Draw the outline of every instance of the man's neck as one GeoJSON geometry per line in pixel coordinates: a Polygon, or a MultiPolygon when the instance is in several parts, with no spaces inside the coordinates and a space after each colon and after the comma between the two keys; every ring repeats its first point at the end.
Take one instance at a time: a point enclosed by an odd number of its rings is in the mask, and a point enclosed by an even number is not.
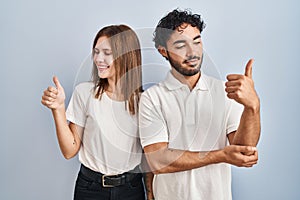
{"type": "Polygon", "coordinates": [[[200,78],[201,74],[201,72],[198,73],[192,76],[185,76],[176,71],[173,67],[171,71],[171,72],[174,77],[182,83],[187,85],[191,91],[194,87],[195,87],[197,83],[200,78]]]}

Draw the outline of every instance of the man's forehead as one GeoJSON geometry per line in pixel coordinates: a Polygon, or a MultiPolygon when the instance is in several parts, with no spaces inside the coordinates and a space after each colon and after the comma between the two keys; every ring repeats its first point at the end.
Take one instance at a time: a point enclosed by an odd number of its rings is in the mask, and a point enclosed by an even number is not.
{"type": "Polygon", "coordinates": [[[192,27],[191,25],[187,24],[183,24],[180,26],[175,30],[173,32],[170,37],[170,40],[174,41],[175,40],[192,40],[201,34],[198,28],[196,27],[192,27]]]}

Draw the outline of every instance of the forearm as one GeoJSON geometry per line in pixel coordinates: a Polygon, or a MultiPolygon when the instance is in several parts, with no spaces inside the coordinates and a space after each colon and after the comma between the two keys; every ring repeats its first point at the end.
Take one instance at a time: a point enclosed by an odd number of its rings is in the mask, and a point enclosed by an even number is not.
{"type": "Polygon", "coordinates": [[[206,152],[195,152],[179,150],[168,149],[168,143],[156,143],[151,145],[144,147],[145,154],[150,167],[153,173],[155,174],[176,172],[189,170],[202,167],[213,164],[224,163],[234,165],[240,167],[251,167],[257,163],[258,157],[257,151],[255,147],[248,146],[234,145],[225,146],[224,149],[206,152]]]}
{"type": "Polygon", "coordinates": [[[147,172],[143,174],[144,178],[145,185],[146,191],[147,200],[155,199],[154,198],[152,184],[154,176],[155,175],[151,172],[147,172]]]}
{"type": "MultiPolygon", "coordinates": [[[[158,172],[159,173],[169,173],[183,171],[189,170],[206,166],[212,164],[214,164],[222,162],[221,158],[220,160],[221,151],[201,152],[192,152],[186,151],[172,150],[173,152],[176,151],[173,158],[175,160],[169,160],[170,164],[166,166],[161,168],[158,172]]],[[[172,158],[172,153],[169,153],[170,158],[172,158]]]]}
{"type": "Polygon", "coordinates": [[[260,121],[260,109],[259,104],[257,107],[253,108],[244,108],[244,110],[241,117],[239,126],[234,136],[232,143],[233,144],[239,145],[256,146],[258,142],[260,135],[261,128],[260,121]]]}
{"type": "Polygon", "coordinates": [[[168,149],[166,145],[165,147],[158,150],[152,151],[146,154],[147,159],[150,166],[154,174],[169,173],[189,170],[205,166],[211,164],[219,163],[225,161],[222,157],[222,150],[207,152],[193,152],[180,150],[168,149]]]}
{"type": "Polygon", "coordinates": [[[60,107],[62,108],[56,109],[52,109],[52,112],[55,124],[58,141],[61,151],[63,155],[66,159],[69,159],[73,157],[77,154],[80,145],[80,141],[79,139],[74,132],[70,128],[67,122],[66,117],[65,110],[65,106],[60,107]]]}

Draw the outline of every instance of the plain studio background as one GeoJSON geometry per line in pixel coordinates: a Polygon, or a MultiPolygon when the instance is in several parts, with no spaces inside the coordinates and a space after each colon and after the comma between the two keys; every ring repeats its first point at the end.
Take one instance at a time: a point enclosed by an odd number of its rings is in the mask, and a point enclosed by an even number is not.
{"type": "Polygon", "coordinates": [[[299,171],[300,155],[297,147],[300,140],[299,131],[299,66],[297,58],[300,51],[299,1],[294,0],[264,1],[258,0],[246,1],[230,0],[226,1],[216,0],[211,1],[191,0],[183,2],[178,0],[154,1],[105,1],[95,0],[67,1],[12,0],[1,2],[0,15],[1,34],[0,41],[1,69],[1,125],[2,129],[0,150],[2,154],[0,169],[1,176],[0,189],[0,199],[11,200],[23,199],[28,200],[61,200],[72,199],[75,178],[79,168],[78,158],[66,161],[60,152],[50,111],[41,105],[40,101],[43,90],[52,83],[52,76],[57,75],[65,88],[68,101],[77,80],[76,75],[81,65],[91,52],[92,40],[99,29],[105,25],[125,23],[137,30],[142,37],[145,85],[163,78],[168,70],[167,63],[154,49],[151,42],[147,43],[158,20],[168,12],[175,8],[191,8],[193,12],[202,14],[207,26],[202,35],[204,47],[220,73],[220,77],[224,80],[227,73],[244,73],[245,64],[249,58],[255,58],[253,74],[257,90],[261,98],[262,134],[259,146],[260,157],[259,164],[251,169],[233,168],[233,196],[235,200],[300,199],[300,169],[299,171]]]}

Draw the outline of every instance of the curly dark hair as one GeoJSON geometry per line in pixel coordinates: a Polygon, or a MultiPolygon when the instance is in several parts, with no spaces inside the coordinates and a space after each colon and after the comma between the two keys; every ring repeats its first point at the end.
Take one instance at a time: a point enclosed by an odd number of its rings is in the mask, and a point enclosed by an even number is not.
{"type": "Polygon", "coordinates": [[[153,41],[155,42],[155,46],[157,49],[159,45],[160,46],[166,47],[166,43],[173,31],[183,24],[185,23],[189,24],[193,27],[197,27],[201,33],[205,27],[205,24],[201,18],[201,16],[197,14],[192,14],[192,12],[188,10],[186,10],[182,11],[178,9],[174,9],[173,11],[168,13],[166,16],[161,19],[156,27],[156,28],[153,35],[154,35],[153,41]]]}

